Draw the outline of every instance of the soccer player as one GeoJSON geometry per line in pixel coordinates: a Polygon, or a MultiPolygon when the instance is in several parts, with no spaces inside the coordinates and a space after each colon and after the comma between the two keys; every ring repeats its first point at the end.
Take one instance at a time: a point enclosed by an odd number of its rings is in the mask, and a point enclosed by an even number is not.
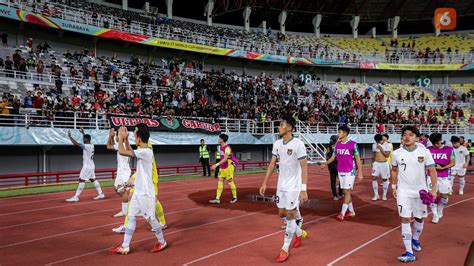
{"type": "Polygon", "coordinates": [[[341,211],[336,218],[342,221],[346,218],[351,217],[355,217],[355,213],[351,197],[351,191],[353,188],[357,170],[357,181],[361,182],[363,179],[362,166],[358,149],[357,143],[351,140],[348,140],[348,136],[350,132],[350,128],[346,125],[338,127],[338,136],[339,140],[336,144],[335,150],[333,156],[320,166],[323,167],[330,164],[337,159],[338,167],[338,174],[341,187],[344,192],[344,198],[341,211]]]}
{"type": "Polygon", "coordinates": [[[390,153],[388,158],[387,159],[387,160],[389,164],[390,169],[391,167],[391,157],[393,153],[393,144],[390,142],[389,137],[389,136],[386,132],[384,135],[383,133],[383,138],[384,144],[387,143],[387,144],[390,148],[390,153]]]}
{"type": "Polygon", "coordinates": [[[438,183],[437,181],[438,186],[437,191],[441,194],[441,198],[439,204],[431,203],[431,207],[433,215],[432,219],[432,223],[439,223],[439,218],[443,218],[443,209],[447,204],[449,195],[452,191],[452,187],[450,173],[450,168],[455,165],[455,156],[454,152],[453,147],[446,146],[442,144],[442,135],[438,133],[433,133],[429,139],[432,144],[428,149],[431,153],[434,161],[437,173],[438,183]]]}
{"type": "Polygon", "coordinates": [[[307,191],[307,154],[305,145],[302,141],[293,137],[292,132],[295,128],[296,122],[292,116],[287,116],[281,122],[279,128],[279,134],[281,138],[274,143],[272,151],[272,158],[263,183],[260,188],[260,194],[264,196],[266,189],[266,184],[275,167],[277,160],[279,160],[279,172],[276,197],[276,201],[280,217],[287,220],[283,246],[277,258],[277,262],[283,262],[287,260],[289,256],[289,248],[295,234],[297,235],[293,243],[294,248],[301,246],[301,240],[307,237],[307,233],[296,224],[297,208],[301,202],[306,202],[308,198],[307,191]]]}
{"type": "Polygon", "coordinates": [[[389,164],[387,160],[390,154],[390,147],[389,143],[383,141],[383,136],[380,134],[376,134],[374,137],[375,142],[372,148],[373,153],[372,158],[372,182],[374,193],[372,200],[375,201],[379,199],[378,187],[378,183],[377,178],[381,177],[383,181],[383,191],[382,200],[387,200],[387,193],[389,186],[390,171],[389,164]]]}
{"type": "Polygon", "coordinates": [[[437,183],[437,175],[433,158],[429,150],[421,145],[416,145],[417,137],[420,134],[417,128],[413,126],[407,126],[402,129],[403,145],[393,153],[391,162],[392,166],[391,174],[393,195],[397,199],[398,211],[401,221],[401,228],[402,238],[406,251],[397,259],[402,262],[412,262],[416,260],[413,250],[418,252],[421,251],[420,236],[423,230],[423,219],[427,217],[427,205],[424,205],[420,197],[420,190],[428,190],[426,178],[427,169],[431,178],[432,186],[430,191],[433,197],[436,197],[437,183]],[[414,226],[414,233],[412,234],[411,223],[412,215],[415,219],[414,226]]]}
{"type": "MultiPolygon", "coordinates": [[[[153,155],[152,164],[152,176],[153,182],[155,189],[155,198],[156,196],[155,211],[156,217],[162,226],[163,231],[168,227],[165,219],[164,212],[161,202],[158,199],[158,173],[154,156],[153,155]]],[[[125,216],[124,224],[116,228],[112,229],[113,232],[122,234],[125,233],[125,229],[128,223],[128,216],[125,216]]],[[[136,179],[136,174],[137,173],[133,174],[128,183],[133,184],[136,179]]],[[[148,144],[148,148],[153,150],[153,146],[151,141],[149,139],[148,144]]],[[[133,195],[135,189],[131,188],[129,194],[129,199],[133,195]]],[[[128,139],[125,140],[125,145],[127,145],[128,139]]],[[[138,149],[142,149],[139,146],[138,149]]],[[[127,210],[130,207],[128,206],[127,210]]]]}
{"type": "Polygon", "coordinates": [[[115,131],[112,127],[109,132],[109,136],[107,144],[107,150],[113,150],[117,151],[117,168],[116,177],[114,183],[115,190],[120,197],[122,202],[121,207],[121,211],[114,215],[113,217],[121,217],[125,216],[127,212],[128,202],[128,194],[125,188],[127,182],[131,175],[131,169],[129,163],[129,157],[120,155],[118,151],[118,143],[116,143],[114,139],[116,138],[115,131]]]}
{"type": "Polygon", "coordinates": [[[85,134],[82,127],[80,131],[83,136],[83,140],[84,144],[79,143],[71,136],[71,132],[68,130],[68,136],[70,140],[75,146],[80,147],[83,151],[83,166],[80,173],[78,187],[74,196],[66,200],[68,202],[78,202],[81,194],[85,187],[85,183],[88,179],[91,183],[92,182],[98,194],[93,200],[99,200],[105,198],[105,196],[102,190],[99,182],[95,176],[95,165],[93,160],[94,152],[94,146],[91,142],[91,137],[89,134],[85,134]]]}
{"type": "Polygon", "coordinates": [[[231,147],[227,143],[228,139],[228,135],[224,134],[219,135],[220,152],[221,160],[217,163],[212,166],[211,169],[214,170],[219,166],[220,168],[218,178],[218,183],[216,195],[215,199],[209,201],[210,203],[215,204],[220,204],[220,198],[222,194],[223,190],[223,183],[226,179],[232,191],[232,198],[230,202],[232,204],[237,202],[237,189],[234,180],[234,170],[238,163],[233,153],[231,147]]]}
{"type": "Polygon", "coordinates": [[[469,153],[466,147],[462,146],[461,143],[460,138],[456,136],[452,136],[451,139],[452,144],[454,149],[456,165],[452,168],[452,178],[451,182],[454,188],[454,179],[459,176],[459,195],[464,195],[465,179],[466,169],[468,165],[469,157],[469,153]]]}
{"type": "Polygon", "coordinates": [[[137,158],[137,166],[136,179],[134,185],[134,192],[130,202],[130,206],[128,212],[128,223],[125,232],[123,243],[110,250],[115,253],[126,255],[130,252],[130,243],[136,227],[136,216],[143,215],[154,231],[156,237],[158,242],[151,250],[151,252],[158,252],[163,250],[168,245],[163,236],[162,226],[155,217],[155,205],[156,201],[155,194],[155,190],[152,178],[152,169],[153,151],[148,148],[148,142],[150,135],[148,127],[144,124],[137,125],[134,133],[135,137],[136,146],[142,149],[132,150],[130,145],[124,146],[124,139],[128,137],[128,130],[124,127],[119,128],[119,142],[118,147],[120,155],[137,158]]]}

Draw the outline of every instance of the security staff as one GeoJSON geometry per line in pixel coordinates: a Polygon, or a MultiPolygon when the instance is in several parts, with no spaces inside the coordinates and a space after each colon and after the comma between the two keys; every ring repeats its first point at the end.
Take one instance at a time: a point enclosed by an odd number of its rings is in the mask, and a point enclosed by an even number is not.
{"type": "Polygon", "coordinates": [[[209,158],[210,150],[205,143],[204,139],[201,139],[200,142],[201,145],[199,146],[200,162],[202,164],[203,170],[203,176],[211,176],[211,171],[209,162],[209,158]]]}

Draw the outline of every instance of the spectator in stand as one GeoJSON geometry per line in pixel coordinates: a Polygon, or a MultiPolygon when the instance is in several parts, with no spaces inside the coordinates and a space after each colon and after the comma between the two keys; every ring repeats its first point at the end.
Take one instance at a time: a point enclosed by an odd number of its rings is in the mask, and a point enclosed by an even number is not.
{"type": "Polygon", "coordinates": [[[31,91],[27,91],[27,95],[24,99],[23,107],[26,108],[33,108],[33,101],[34,99],[31,94],[31,91]]]}
{"type": "Polygon", "coordinates": [[[2,32],[0,35],[1,35],[2,43],[3,47],[8,47],[8,34],[6,32],[2,32]]]}

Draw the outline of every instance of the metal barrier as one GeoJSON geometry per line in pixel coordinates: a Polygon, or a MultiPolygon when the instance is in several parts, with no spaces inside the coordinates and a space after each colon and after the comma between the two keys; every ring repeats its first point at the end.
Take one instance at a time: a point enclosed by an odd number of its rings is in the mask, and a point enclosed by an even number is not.
{"type": "MultiPolygon", "coordinates": [[[[80,170],[75,170],[73,171],[43,172],[16,174],[6,174],[0,175],[0,188],[20,187],[24,187],[63,183],[68,182],[75,181],[79,178],[80,170]]],[[[159,175],[169,175],[190,174],[190,175],[202,173],[202,166],[199,164],[191,164],[187,165],[157,166],[157,168],[159,175]]],[[[260,169],[261,168],[268,165],[269,161],[257,161],[255,162],[240,162],[236,169],[236,170],[240,171],[260,169]]],[[[107,169],[96,169],[95,172],[97,179],[102,180],[111,179],[115,179],[116,175],[116,168],[109,168],[107,169]]]]}

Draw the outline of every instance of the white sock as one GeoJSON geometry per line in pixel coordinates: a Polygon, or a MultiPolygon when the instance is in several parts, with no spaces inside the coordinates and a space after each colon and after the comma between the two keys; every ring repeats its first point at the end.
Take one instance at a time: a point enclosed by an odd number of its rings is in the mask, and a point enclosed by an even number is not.
{"type": "Polygon", "coordinates": [[[85,187],[85,183],[84,182],[80,182],[78,185],[78,188],[77,189],[74,197],[79,198],[80,194],[81,194],[85,187]]]}
{"type": "Polygon", "coordinates": [[[128,203],[126,202],[122,202],[121,206],[122,204],[122,213],[125,214],[127,213],[128,203]]]}
{"type": "Polygon", "coordinates": [[[342,216],[343,215],[345,215],[345,213],[346,213],[349,206],[348,204],[343,203],[341,211],[342,216]]]}
{"type": "Polygon", "coordinates": [[[99,182],[100,181],[96,180],[93,182],[93,184],[98,194],[102,194],[103,193],[99,182]]]}
{"type": "Polygon", "coordinates": [[[459,177],[459,186],[460,190],[464,190],[465,184],[465,177],[459,177]]]}
{"type": "Polygon", "coordinates": [[[421,223],[415,220],[414,223],[414,228],[413,239],[415,240],[419,240],[420,235],[422,234],[424,222],[422,221],[421,223]]]}
{"type": "Polygon", "coordinates": [[[299,206],[296,208],[296,214],[295,219],[297,220],[301,220],[302,218],[302,217],[299,206]]]}
{"type": "Polygon", "coordinates": [[[288,220],[287,223],[286,229],[285,231],[284,244],[282,248],[284,250],[288,253],[289,247],[293,239],[295,233],[297,229],[296,221],[294,219],[292,220],[288,220]]]}
{"type": "Polygon", "coordinates": [[[389,183],[390,183],[388,179],[385,179],[383,183],[383,195],[386,196],[387,196],[388,189],[389,187],[389,183]]]}
{"type": "Polygon", "coordinates": [[[413,254],[412,243],[412,239],[411,224],[409,223],[402,223],[401,226],[402,238],[406,251],[411,253],[412,254],[413,254]]]}
{"type": "Polygon", "coordinates": [[[165,244],[166,242],[164,238],[163,232],[162,230],[162,226],[155,217],[152,217],[149,222],[149,223],[152,227],[155,233],[155,235],[159,243],[160,242],[161,244],[165,244]]]}
{"type": "Polygon", "coordinates": [[[378,195],[378,182],[377,180],[373,180],[372,183],[374,194],[374,195],[378,195]]]}
{"type": "Polygon", "coordinates": [[[442,213],[444,208],[447,204],[448,203],[448,199],[446,198],[441,198],[440,203],[438,206],[440,214],[441,213],[442,213]]]}
{"type": "Polygon", "coordinates": [[[433,203],[431,204],[430,205],[432,211],[433,217],[436,216],[438,216],[438,204],[433,203]]]}
{"type": "Polygon", "coordinates": [[[354,214],[355,214],[354,207],[353,208],[353,204],[351,201],[348,205],[348,207],[349,211],[350,211],[354,214]]]}
{"type": "Polygon", "coordinates": [[[129,216],[128,219],[128,223],[126,228],[125,229],[124,239],[122,245],[123,247],[128,248],[132,239],[132,237],[136,227],[136,217],[134,216],[129,216]]]}

